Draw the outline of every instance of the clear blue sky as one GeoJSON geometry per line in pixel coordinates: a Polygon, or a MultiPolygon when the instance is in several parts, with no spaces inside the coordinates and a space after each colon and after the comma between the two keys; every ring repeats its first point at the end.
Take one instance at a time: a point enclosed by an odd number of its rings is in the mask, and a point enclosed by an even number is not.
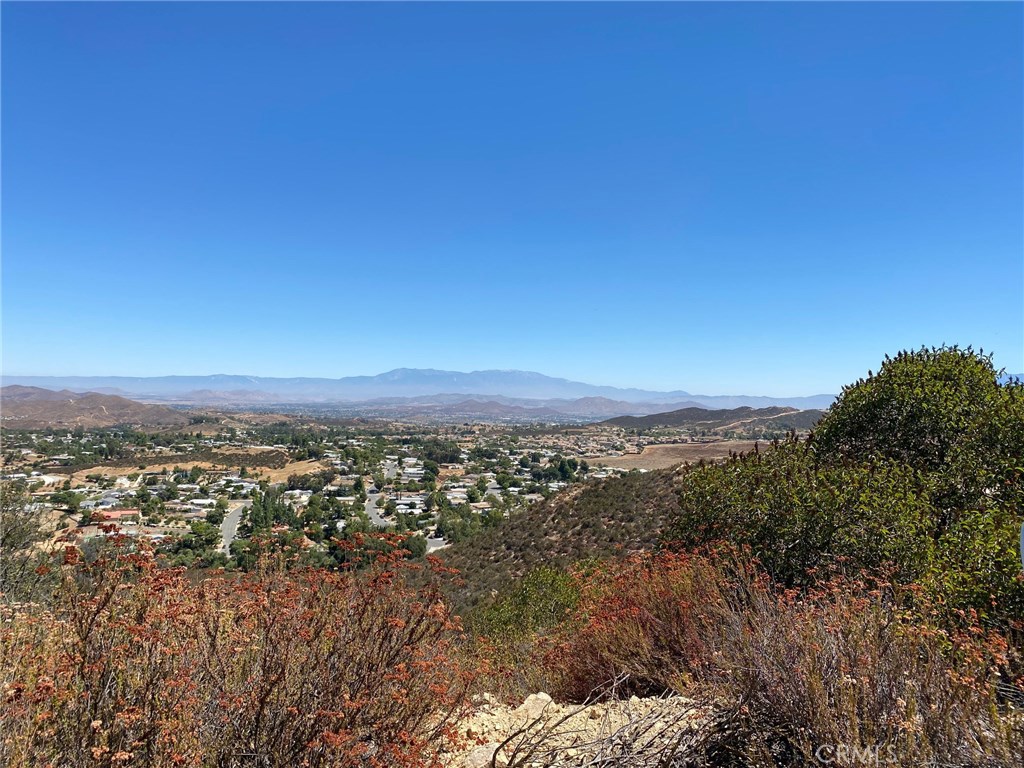
{"type": "Polygon", "coordinates": [[[2,7],[3,361],[6,374],[246,374],[344,376],[404,367],[527,369],[596,383],[713,393],[804,394],[835,391],[901,348],[944,342],[981,345],[1012,371],[1024,370],[1024,133],[1022,4],[424,4],[4,3],[2,7]]]}

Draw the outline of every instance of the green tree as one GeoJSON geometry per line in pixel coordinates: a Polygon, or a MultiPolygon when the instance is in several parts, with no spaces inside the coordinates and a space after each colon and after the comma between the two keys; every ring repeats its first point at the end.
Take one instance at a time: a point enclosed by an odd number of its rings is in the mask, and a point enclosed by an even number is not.
{"type": "Polygon", "coordinates": [[[847,387],[806,444],[793,439],[767,450],[735,458],[724,464],[692,467],[683,474],[678,490],[679,506],[666,536],[685,546],[727,541],[748,546],[776,578],[788,585],[811,584],[817,579],[816,568],[854,568],[894,575],[897,580],[922,584],[950,619],[971,610],[992,624],[1006,627],[1024,619],[1024,582],[1016,549],[1024,510],[1024,391],[1018,382],[1001,382],[989,356],[955,346],[901,353],[884,361],[880,371],[847,387]]]}
{"type": "Polygon", "coordinates": [[[991,356],[954,346],[905,351],[884,361],[880,370],[847,387],[818,426],[813,436],[822,457],[870,461],[881,458],[904,463],[931,474],[935,483],[934,502],[943,511],[940,532],[956,522],[958,511],[988,504],[997,499],[1021,501],[1021,473],[1024,466],[1024,386],[1018,383],[1001,384],[991,356]]]}

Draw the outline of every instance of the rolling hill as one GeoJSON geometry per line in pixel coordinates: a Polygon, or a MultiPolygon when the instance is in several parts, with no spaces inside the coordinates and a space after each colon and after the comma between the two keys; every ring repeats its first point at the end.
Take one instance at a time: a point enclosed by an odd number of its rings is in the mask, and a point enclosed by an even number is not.
{"type": "Polygon", "coordinates": [[[800,410],[776,406],[758,409],[748,407],[714,410],[698,408],[687,408],[644,416],[622,416],[607,420],[601,423],[631,429],[644,430],[662,427],[701,429],[724,429],[734,426],[773,426],[783,430],[809,430],[820,419],[824,412],[817,409],[800,410]]]}
{"type": "Polygon", "coordinates": [[[55,391],[34,387],[12,385],[0,389],[0,416],[4,427],[18,429],[34,429],[52,427],[74,427],[95,428],[127,425],[144,427],[183,426],[190,422],[189,415],[165,406],[143,404],[118,396],[92,392],[78,393],[67,390],[55,391]]]}

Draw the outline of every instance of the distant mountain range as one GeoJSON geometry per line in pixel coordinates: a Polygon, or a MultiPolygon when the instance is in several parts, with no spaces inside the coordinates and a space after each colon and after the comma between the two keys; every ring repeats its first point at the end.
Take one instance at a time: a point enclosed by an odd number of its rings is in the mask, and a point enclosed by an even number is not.
{"type": "MultiPolygon", "coordinates": [[[[402,368],[377,375],[337,378],[284,378],[231,375],[138,377],[72,376],[3,376],[2,384],[97,392],[150,401],[195,404],[241,405],[295,403],[362,403],[393,398],[445,397],[450,402],[471,400],[500,402],[525,407],[553,408],[554,404],[539,401],[562,401],[562,405],[588,417],[638,413],[608,403],[658,404],[657,411],[688,406],[718,408],[789,406],[800,409],[827,408],[836,396],[828,394],[791,397],[696,395],[680,390],[666,392],[593,385],[526,371],[496,370],[465,372],[402,368]]],[[[638,414],[657,412],[646,408],[638,414]]]]}
{"type": "Polygon", "coordinates": [[[49,427],[69,427],[98,428],[127,425],[138,426],[183,426],[191,422],[188,414],[160,405],[142,404],[122,397],[91,392],[79,393],[66,390],[58,391],[17,385],[0,388],[0,402],[3,426],[18,429],[35,429],[49,427]]]}

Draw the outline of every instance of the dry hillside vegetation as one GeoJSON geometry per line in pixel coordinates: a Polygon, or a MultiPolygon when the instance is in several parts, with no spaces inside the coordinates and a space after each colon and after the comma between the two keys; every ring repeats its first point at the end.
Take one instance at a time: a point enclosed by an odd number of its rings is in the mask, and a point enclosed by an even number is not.
{"type": "Polygon", "coordinates": [[[444,562],[462,573],[466,584],[455,596],[457,604],[469,607],[477,604],[493,590],[500,590],[538,566],[565,567],[582,560],[617,556],[655,547],[671,513],[678,508],[674,487],[676,475],[668,469],[644,474],[632,474],[595,481],[571,489],[546,502],[535,505],[507,520],[443,551],[444,562]]]}
{"type": "MultiPolygon", "coordinates": [[[[0,764],[23,768],[242,768],[386,768],[579,767],[807,768],[824,763],[844,768],[882,765],[1010,768],[1024,756],[1024,579],[1017,549],[1024,505],[1024,384],[1001,381],[989,356],[945,346],[902,353],[845,390],[809,438],[785,440],[724,461],[594,480],[503,520],[426,561],[409,559],[404,536],[363,533],[338,541],[334,562],[306,568],[286,539],[261,536],[231,570],[175,568],[147,543],[117,535],[52,554],[41,550],[37,508],[3,489],[0,553],[0,764]]],[[[249,515],[256,532],[295,512],[257,498],[249,515]]]]}

